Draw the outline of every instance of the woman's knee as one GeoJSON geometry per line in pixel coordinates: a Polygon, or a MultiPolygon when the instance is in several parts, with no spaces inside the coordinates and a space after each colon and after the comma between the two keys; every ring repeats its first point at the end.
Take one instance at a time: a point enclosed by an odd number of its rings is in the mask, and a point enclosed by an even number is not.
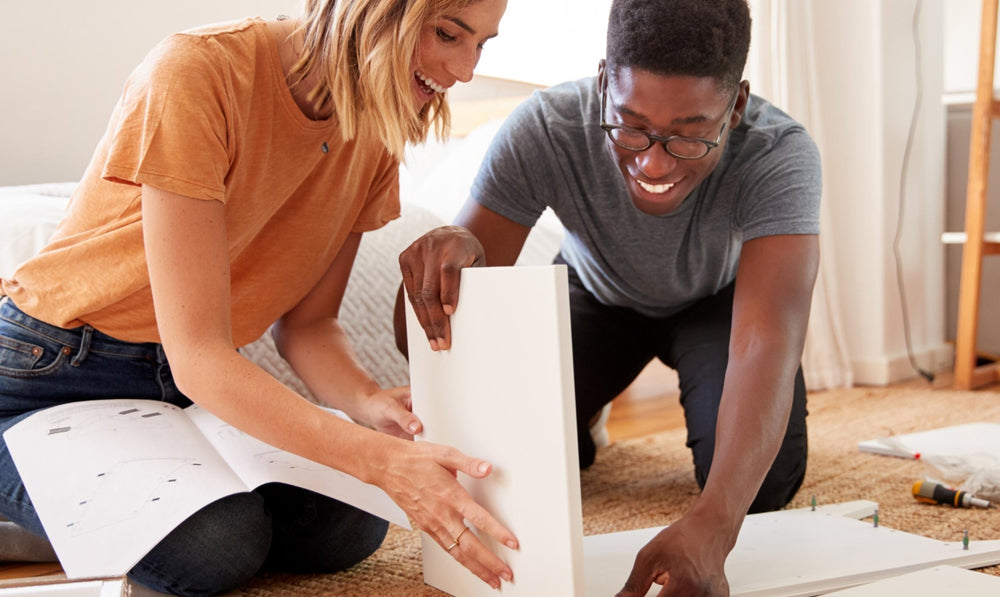
{"type": "Polygon", "coordinates": [[[332,573],[349,568],[369,557],[382,545],[388,529],[387,522],[369,513],[329,497],[301,488],[275,483],[262,486],[256,491],[263,496],[272,517],[273,537],[266,568],[286,572],[332,573]]]}
{"type": "Polygon", "coordinates": [[[129,573],[131,579],[160,592],[191,597],[207,597],[235,589],[250,580],[262,568],[271,545],[271,524],[262,499],[255,493],[239,493],[220,499],[194,514],[177,527],[144,557],[129,573]]]}

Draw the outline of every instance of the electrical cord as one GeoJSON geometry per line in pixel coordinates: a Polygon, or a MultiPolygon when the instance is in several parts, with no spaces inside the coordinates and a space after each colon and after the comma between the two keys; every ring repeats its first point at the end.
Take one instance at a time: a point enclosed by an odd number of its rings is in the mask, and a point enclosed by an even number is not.
{"type": "Polygon", "coordinates": [[[912,368],[920,375],[929,382],[933,382],[934,374],[920,367],[916,359],[912,348],[907,300],[903,280],[902,258],[900,252],[900,242],[902,237],[904,217],[906,178],[909,168],[910,157],[914,135],[922,101],[922,70],[919,31],[919,22],[922,0],[916,0],[912,24],[912,35],[914,47],[914,55],[916,90],[914,106],[907,135],[900,175],[899,192],[899,202],[896,234],[893,243],[893,251],[902,312],[904,333],[907,353],[912,368]]]}

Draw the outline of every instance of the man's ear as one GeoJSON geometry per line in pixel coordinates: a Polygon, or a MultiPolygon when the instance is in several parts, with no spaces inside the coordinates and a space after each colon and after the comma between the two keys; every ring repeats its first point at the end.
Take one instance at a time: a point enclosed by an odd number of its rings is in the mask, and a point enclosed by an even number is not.
{"type": "Polygon", "coordinates": [[[732,125],[733,128],[740,122],[749,100],[750,90],[750,84],[748,80],[742,80],[739,85],[738,97],[734,105],[733,114],[739,117],[732,125]]]}

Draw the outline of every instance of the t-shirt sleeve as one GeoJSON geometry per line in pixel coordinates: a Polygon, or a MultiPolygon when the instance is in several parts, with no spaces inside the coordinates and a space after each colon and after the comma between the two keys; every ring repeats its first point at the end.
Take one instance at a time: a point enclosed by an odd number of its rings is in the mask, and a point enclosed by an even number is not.
{"type": "Polygon", "coordinates": [[[551,152],[545,152],[543,148],[549,146],[546,123],[535,94],[515,109],[500,128],[491,143],[471,187],[471,197],[481,205],[523,226],[532,227],[546,208],[546,203],[536,190],[545,187],[538,184],[538,179],[558,170],[552,159],[551,152]]]}
{"type": "Polygon", "coordinates": [[[740,189],[743,198],[739,203],[736,225],[743,230],[743,242],[759,237],[788,234],[818,234],[820,229],[821,169],[820,156],[816,145],[803,129],[794,129],[783,135],[777,142],[772,150],[763,155],[749,168],[740,189]]]}
{"type": "Polygon", "coordinates": [[[352,232],[367,232],[380,228],[389,222],[399,217],[401,212],[399,189],[399,162],[386,152],[380,162],[379,173],[373,181],[370,192],[363,208],[352,228],[352,232]]]}
{"type": "Polygon", "coordinates": [[[231,163],[229,120],[227,113],[230,103],[217,49],[212,39],[176,33],[160,43],[130,76],[115,112],[108,133],[111,137],[102,173],[106,180],[138,185],[146,184],[194,198],[225,201],[225,179],[231,163]]]}

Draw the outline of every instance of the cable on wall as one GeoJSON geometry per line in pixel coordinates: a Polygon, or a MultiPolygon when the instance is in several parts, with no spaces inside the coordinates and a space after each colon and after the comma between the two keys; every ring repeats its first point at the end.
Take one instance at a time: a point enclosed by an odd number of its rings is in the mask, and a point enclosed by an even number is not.
{"type": "Polygon", "coordinates": [[[909,167],[910,156],[918,118],[922,101],[922,61],[920,49],[919,22],[922,0],[916,0],[912,24],[912,36],[914,48],[914,56],[916,91],[915,99],[904,151],[900,175],[899,192],[899,201],[897,227],[893,245],[898,287],[902,311],[903,325],[907,354],[911,365],[915,371],[929,382],[934,381],[934,374],[920,367],[916,359],[912,348],[908,308],[906,297],[900,247],[903,229],[904,216],[906,180],[909,167]]]}

